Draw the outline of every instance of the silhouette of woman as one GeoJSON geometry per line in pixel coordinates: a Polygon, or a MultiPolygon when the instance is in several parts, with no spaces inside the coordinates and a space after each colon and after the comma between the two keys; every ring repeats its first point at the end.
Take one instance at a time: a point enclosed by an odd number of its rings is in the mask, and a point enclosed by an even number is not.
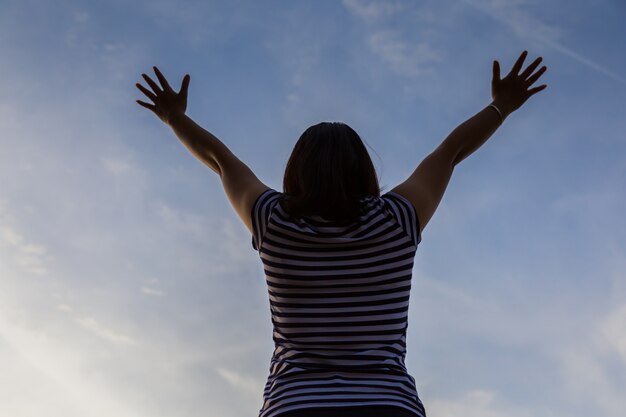
{"type": "Polygon", "coordinates": [[[426,413],[413,379],[405,367],[407,318],[413,261],[423,231],[439,204],[456,165],[480,147],[510,114],[547,85],[528,89],[546,70],[545,66],[532,74],[543,58],[538,58],[519,74],[528,51],[523,51],[506,77],[501,80],[499,62],[493,61],[492,102],[475,115],[455,128],[437,148],[425,158],[405,181],[381,196],[374,166],[358,134],[346,124],[323,122],[309,127],[298,140],[287,164],[281,193],[267,186],[219,140],[185,115],[190,77],[185,74],[179,93],[174,92],[160,71],[153,67],[161,87],[145,74],[141,74],[152,90],[135,84],[154,104],[137,101],[171,127],[176,135],[195,156],[219,174],[230,202],[251,233],[253,249],[258,250],[266,276],[275,344],[259,417],[425,417],[426,413]]]}

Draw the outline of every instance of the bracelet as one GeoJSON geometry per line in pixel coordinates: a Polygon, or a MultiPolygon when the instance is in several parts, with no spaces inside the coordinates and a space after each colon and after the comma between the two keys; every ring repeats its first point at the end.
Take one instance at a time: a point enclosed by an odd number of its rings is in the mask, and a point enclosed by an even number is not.
{"type": "Polygon", "coordinates": [[[493,107],[498,113],[501,119],[501,123],[503,122],[504,118],[501,112],[494,104],[490,104],[489,107],[493,107]]]}

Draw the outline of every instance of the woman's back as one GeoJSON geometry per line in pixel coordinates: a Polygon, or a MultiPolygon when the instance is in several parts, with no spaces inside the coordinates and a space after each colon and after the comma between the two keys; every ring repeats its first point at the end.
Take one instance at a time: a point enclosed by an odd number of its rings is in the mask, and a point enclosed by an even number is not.
{"type": "Polygon", "coordinates": [[[418,416],[425,416],[424,408],[418,396],[414,378],[409,375],[405,366],[407,318],[414,256],[421,239],[416,212],[410,201],[391,191],[378,198],[371,196],[360,199],[364,210],[358,220],[348,223],[331,222],[318,216],[306,216],[300,219],[291,218],[280,204],[283,194],[269,188],[260,195],[252,209],[253,234],[252,244],[263,262],[268,288],[275,346],[264,392],[264,402],[258,417],[273,417],[300,409],[387,406],[398,407],[418,416]]]}

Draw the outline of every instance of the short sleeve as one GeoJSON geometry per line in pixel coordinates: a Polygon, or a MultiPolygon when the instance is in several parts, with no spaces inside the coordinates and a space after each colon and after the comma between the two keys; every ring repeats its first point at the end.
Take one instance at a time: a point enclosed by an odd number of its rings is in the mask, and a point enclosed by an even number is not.
{"type": "Polygon", "coordinates": [[[395,218],[401,227],[411,239],[416,248],[421,241],[421,237],[419,220],[414,206],[408,199],[401,195],[392,191],[389,191],[380,197],[388,203],[395,218]]]}
{"type": "Polygon", "coordinates": [[[270,187],[259,196],[253,205],[251,215],[253,233],[252,238],[252,246],[257,252],[259,249],[264,235],[266,231],[272,209],[273,209],[282,193],[278,192],[270,187]]]}

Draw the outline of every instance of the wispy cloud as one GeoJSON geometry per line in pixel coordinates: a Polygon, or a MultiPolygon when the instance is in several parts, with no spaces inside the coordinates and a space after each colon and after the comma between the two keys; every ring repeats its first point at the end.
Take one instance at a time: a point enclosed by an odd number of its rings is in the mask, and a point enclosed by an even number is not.
{"type": "Polygon", "coordinates": [[[166,293],[162,290],[148,287],[142,287],[141,290],[141,292],[147,295],[154,296],[162,296],[166,293]]]}
{"type": "Polygon", "coordinates": [[[607,346],[619,355],[623,363],[625,373],[626,371],[626,303],[612,311],[599,325],[599,333],[606,342],[607,346]]]}
{"type": "Polygon", "coordinates": [[[416,44],[412,44],[401,38],[400,34],[394,30],[379,30],[370,35],[367,41],[371,50],[390,66],[391,70],[400,75],[413,76],[425,73],[432,73],[433,69],[428,65],[433,63],[442,61],[442,57],[426,41],[422,41],[416,44]]]}
{"type": "Polygon", "coordinates": [[[342,4],[353,14],[367,21],[373,21],[385,17],[393,15],[405,9],[407,4],[406,3],[375,0],[342,0],[342,4]]]}
{"type": "Polygon", "coordinates": [[[124,158],[110,157],[102,157],[101,161],[105,170],[117,176],[128,173],[132,170],[133,167],[132,162],[124,158]]]}
{"type": "Polygon", "coordinates": [[[153,17],[156,24],[166,33],[170,36],[177,36],[182,35],[185,40],[195,46],[205,45],[219,37],[227,36],[228,28],[225,26],[220,26],[226,10],[222,9],[218,9],[218,3],[202,1],[197,0],[181,3],[174,2],[167,0],[157,0],[148,2],[143,5],[145,12],[153,17]],[[221,30],[216,31],[215,27],[220,27],[221,30]]]}
{"type": "Polygon", "coordinates": [[[555,349],[555,358],[561,369],[564,387],[574,395],[584,397],[584,402],[591,403],[607,417],[621,417],[626,407],[626,399],[623,395],[623,388],[620,383],[622,379],[621,375],[626,374],[626,304],[622,304],[598,319],[590,326],[584,328],[575,342],[564,343],[555,349]]]}
{"type": "Polygon", "coordinates": [[[162,223],[160,224],[169,232],[174,233],[181,237],[191,237],[201,241],[206,241],[207,237],[207,233],[211,230],[211,220],[204,216],[177,206],[172,205],[164,201],[159,201],[155,203],[154,209],[162,223]]]}
{"type": "Polygon", "coordinates": [[[92,317],[82,317],[74,319],[76,322],[95,335],[115,344],[128,345],[136,345],[137,341],[133,338],[104,325],[92,317]]]}
{"type": "MultiPolygon", "coordinates": [[[[513,406],[501,404],[497,401],[496,393],[487,389],[473,389],[465,392],[456,398],[436,398],[432,399],[425,404],[427,414],[439,417],[456,417],[460,416],[469,417],[538,417],[537,411],[524,410],[513,406]]],[[[538,415],[542,417],[557,415],[552,413],[543,413],[538,415]]]]}
{"type": "Polygon", "coordinates": [[[270,36],[264,41],[264,46],[269,53],[283,68],[288,80],[288,89],[285,95],[286,108],[295,107],[302,99],[301,90],[311,83],[311,79],[315,77],[315,70],[318,66],[322,55],[328,42],[334,42],[327,22],[308,19],[309,11],[296,8],[282,8],[275,18],[276,23],[270,32],[270,36]]]}
{"type": "Polygon", "coordinates": [[[216,370],[220,376],[229,384],[242,394],[247,396],[252,399],[262,398],[263,382],[249,375],[244,375],[238,372],[221,367],[217,367],[216,370]]]}
{"type": "Polygon", "coordinates": [[[69,305],[65,304],[58,304],[57,307],[60,311],[63,311],[69,313],[73,312],[73,308],[69,305]]]}
{"type": "Polygon", "coordinates": [[[621,83],[626,85],[626,79],[620,75],[588,59],[582,55],[569,48],[565,46],[561,43],[550,39],[541,39],[545,44],[566,55],[593,69],[621,83]]]}
{"type": "Polygon", "coordinates": [[[0,389],[13,399],[3,402],[0,408],[3,415],[62,415],[88,415],[96,417],[111,415],[126,417],[141,415],[133,406],[116,397],[112,392],[97,379],[85,372],[85,350],[58,341],[48,333],[40,331],[33,327],[25,328],[19,322],[11,321],[7,318],[7,311],[3,308],[0,312],[0,339],[11,348],[9,352],[9,361],[5,362],[5,357],[0,355],[3,372],[0,376],[0,389]],[[34,396],[38,401],[31,401],[34,396]],[[17,370],[12,366],[18,364],[17,370]]]}
{"type": "Polygon", "coordinates": [[[11,254],[11,258],[16,265],[24,271],[34,275],[44,276],[49,274],[49,270],[46,266],[46,260],[53,258],[49,255],[45,245],[28,242],[24,236],[18,232],[10,222],[6,203],[0,202],[0,248],[4,248],[11,254]]]}
{"type": "Polygon", "coordinates": [[[602,66],[597,63],[592,61],[570,48],[564,45],[560,39],[564,37],[564,29],[558,26],[547,24],[535,17],[530,13],[520,8],[521,6],[529,4],[528,0],[518,0],[514,1],[498,0],[462,0],[467,4],[483,12],[509,28],[517,35],[523,38],[535,40],[562,53],[587,66],[619,82],[626,85],[626,79],[621,75],[602,66]]]}
{"type": "MultiPolygon", "coordinates": [[[[403,12],[408,11],[409,3],[405,2],[399,2],[368,0],[343,0],[342,4],[349,12],[368,23],[376,23],[367,30],[366,43],[370,51],[389,66],[390,70],[396,74],[410,77],[433,72],[429,64],[442,61],[441,56],[424,37],[418,42],[413,42],[405,37],[396,27],[396,23],[392,26],[385,23],[385,19],[403,12]]],[[[413,19],[432,21],[432,15],[429,11],[412,9],[411,14],[413,19]]]]}

